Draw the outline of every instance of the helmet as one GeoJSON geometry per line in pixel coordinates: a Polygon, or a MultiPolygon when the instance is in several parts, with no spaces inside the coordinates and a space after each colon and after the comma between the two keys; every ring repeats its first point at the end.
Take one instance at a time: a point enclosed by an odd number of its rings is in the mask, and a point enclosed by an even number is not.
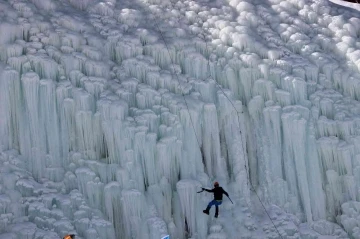
{"type": "Polygon", "coordinates": [[[218,182],[214,182],[214,187],[218,187],[219,185],[219,183],[218,182]]]}

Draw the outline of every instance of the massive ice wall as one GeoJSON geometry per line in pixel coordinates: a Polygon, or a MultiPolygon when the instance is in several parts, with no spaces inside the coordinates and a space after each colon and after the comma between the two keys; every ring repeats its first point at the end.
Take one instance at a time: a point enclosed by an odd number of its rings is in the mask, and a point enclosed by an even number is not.
{"type": "MultiPolygon", "coordinates": [[[[0,192],[18,200],[23,196],[28,206],[23,210],[14,210],[17,204],[5,199],[2,207],[7,214],[12,213],[22,219],[7,219],[9,224],[28,220],[30,224],[23,224],[31,237],[43,230],[52,230],[59,235],[72,232],[83,238],[158,238],[169,233],[174,238],[206,238],[209,231],[216,238],[227,237],[221,233],[217,234],[219,225],[210,225],[200,209],[210,198],[196,194],[196,190],[217,180],[236,198],[235,203],[251,208],[251,189],[256,190],[264,202],[276,205],[308,222],[324,219],[341,223],[350,234],[358,235],[358,228],[352,222],[352,209],[360,199],[359,128],[359,59],[358,44],[360,18],[357,13],[335,7],[326,1],[250,1],[240,0],[207,2],[137,1],[23,1],[0,2],[0,101],[0,148],[5,158],[17,166],[7,166],[1,179],[0,192]],[[6,177],[19,169],[25,170],[21,175],[6,177]]],[[[232,206],[224,205],[225,210],[235,210],[232,206]]]]}

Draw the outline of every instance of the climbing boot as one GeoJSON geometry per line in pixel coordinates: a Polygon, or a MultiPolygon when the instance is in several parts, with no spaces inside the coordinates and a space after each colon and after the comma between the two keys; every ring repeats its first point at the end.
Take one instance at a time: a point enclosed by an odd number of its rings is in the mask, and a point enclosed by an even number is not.
{"type": "Polygon", "coordinates": [[[210,206],[206,206],[208,207],[204,210],[203,209],[203,213],[207,214],[208,215],[209,215],[209,211],[211,207],[210,206]]]}
{"type": "Polygon", "coordinates": [[[215,218],[217,218],[219,213],[219,208],[220,207],[216,206],[215,214],[215,218]]]}

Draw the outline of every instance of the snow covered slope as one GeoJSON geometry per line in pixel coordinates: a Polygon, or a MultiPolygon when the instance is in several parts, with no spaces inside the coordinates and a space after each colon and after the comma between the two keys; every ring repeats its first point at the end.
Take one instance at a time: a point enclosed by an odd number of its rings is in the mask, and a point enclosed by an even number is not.
{"type": "Polygon", "coordinates": [[[360,13],[333,4],[326,0],[203,0],[195,1],[149,0],[28,0],[0,0],[0,234],[0,238],[58,238],[72,232],[79,238],[96,239],[128,238],[155,239],[170,233],[170,238],[217,238],[360,238],[360,40],[360,13]],[[210,194],[196,194],[201,187],[211,187],[215,179],[229,192],[235,204],[225,198],[217,220],[202,213],[211,198],[210,194]]]}

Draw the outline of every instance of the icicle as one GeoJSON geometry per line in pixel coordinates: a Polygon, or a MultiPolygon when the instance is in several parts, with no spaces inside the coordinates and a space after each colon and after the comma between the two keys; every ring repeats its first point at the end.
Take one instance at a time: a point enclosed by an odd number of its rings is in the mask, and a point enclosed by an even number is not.
{"type": "Polygon", "coordinates": [[[86,74],[88,76],[102,77],[106,79],[109,79],[110,65],[105,63],[105,62],[100,61],[86,60],[85,64],[84,65],[84,74],[86,74]]]}
{"type": "Polygon", "coordinates": [[[195,82],[195,84],[194,88],[201,94],[202,100],[203,102],[210,103],[215,103],[216,99],[215,98],[217,89],[216,84],[217,84],[214,80],[210,79],[207,79],[207,80],[195,82]]]}
{"type": "Polygon", "coordinates": [[[146,191],[145,190],[144,177],[141,165],[137,160],[135,154],[135,152],[133,150],[129,149],[130,150],[126,150],[125,154],[123,157],[125,156],[125,167],[129,173],[130,175],[131,180],[133,180],[134,184],[134,188],[142,192],[146,191]]]}
{"type": "Polygon", "coordinates": [[[81,236],[85,235],[87,230],[89,229],[90,225],[90,219],[86,218],[82,218],[82,219],[77,220],[74,222],[76,230],[80,236],[81,236]]]}
{"type": "Polygon", "coordinates": [[[97,232],[94,228],[88,228],[90,229],[86,230],[85,234],[83,236],[88,239],[96,239],[100,238],[97,232]]]}
{"type": "Polygon", "coordinates": [[[275,68],[271,68],[269,72],[269,77],[268,79],[275,84],[276,87],[280,87],[281,85],[281,80],[284,76],[285,78],[286,72],[279,68],[273,67],[275,68]]]}
{"type": "Polygon", "coordinates": [[[326,170],[326,175],[328,183],[326,186],[327,206],[327,212],[330,216],[334,217],[338,214],[341,201],[342,192],[341,188],[342,188],[338,174],[333,170],[328,170],[327,172],[326,170]]]}
{"type": "Polygon", "coordinates": [[[74,150],[77,148],[76,144],[75,115],[75,102],[73,99],[67,98],[63,100],[63,107],[59,109],[61,110],[60,117],[62,133],[62,141],[63,151],[62,149],[63,156],[67,155],[70,151],[74,150]]]}
{"type": "Polygon", "coordinates": [[[303,205],[303,209],[306,216],[307,221],[313,221],[312,217],[311,204],[309,192],[309,185],[307,176],[306,157],[306,134],[308,131],[308,122],[303,118],[299,118],[301,117],[299,113],[292,112],[282,114],[283,132],[285,152],[284,158],[286,159],[285,168],[285,174],[288,181],[290,190],[294,191],[303,205]]]}
{"type": "Polygon", "coordinates": [[[292,103],[298,104],[302,104],[307,98],[307,91],[306,82],[302,79],[297,77],[287,76],[284,78],[283,78],[281,83],[282,89],[283,89],[290,92],[291,94],[292,99],[292,103]]]}
{"type": "Polygon", "coordinates": [[[104,204],[103,200],[104,184],[99,181],[101,180],[97,177],[94,181],[87,182],[86,186],[87,188],[86,190],[88,194],[87,197],[89,204],[90,207],[100,209],[98,210],[103,210],[104,204]]]}
{"type": "Polygon", "coordinates": [[[87,196],[88,195],[87,188],[87,183],[94,180],[96,176],[96,174],[88,168],[77,168],[75,172],[77,179],[79,189],[82,194],[87,196]]]}
{"type": "MultiPolygon", "coordinates": [[[[30,72],[22,75],[21,79],[23,87],[24,100],[26,107],[26,114],[28,118],[30,132],[31,144],[32,147],[37,147],[40,149],[45,151],[45,141],[44,136],[45,138],[44,131],[40,129],[43,127],[40,123],[39,114],[39,86],[40,80],[37,74],[33,72],[30,72]]],[[[30,148],[30,145],[26,146],[30,148]]]]}
{"type": "Polygon", "coordinates": [[[58,74],[58,64],[50,58],[44,55],[29,55],[28,58],[31,64],[33,70],[42,78],[48,79],[57,80],[58,74]]]}
{"type": "Polygon", "coordinates": [[[96,217],[93,217],[91,221],[91,225],[94,227],[97,232],[98,236],[99,234],[99,239],[114,239],[118,238],[116,232],[114,231],[114,227],[112,223],[96,217]]]}
{"type": "Polygon", "coordinates": [[[94,47],[92,47],[87,45],[83,45],[82,48],[82,53],[86,56],[92,60],[98,61],[102,60],[103,56],[101,52],[97,49],[94,47]]]}
{"type": "Polygon", "coordinates": [[[105,90],[107,86],[107,82],[106,79],[98,77],[82,77],[80,80],[80,85],[89,93],[94,96],[95,100],[98,100],[100,97],[101,93],[105,90]]]}
{"type": "Polygon", "coordinates": [[[0,69],[3,72],[0,76],[0,101],[2,102],[0,105],[0,113],[3,117],[0,121],[0,134],[4,136],[2,138],[0,141],[5,147],[2,149],[19,148],[20,144],[19,140],[20,132],[19,133],[20,127],[20,121],[22,116],[21,103],[21,98],[20,78],[18,72],[8,69],[3,70],[1,67],[0,69]]]}
{"type": "Polygon", "coordinates": [[[145,199],[144,195],[140,192],[136,190],[123,190],[121,194],[122,194],[121,203],[122,217],[127,220],[123,221],[125,231],[124,238],[130,238],[132,237],[139,238],[138,235],[140,235],[141,227],[144,222],[142,220],[146,217],[147,213],[145,206],[145,199]]]}
{"type": "Polygon", "coordinates": [[[185,229],[185,223],[184,216],[182,212],[182,209],[180,199],[178,194],[175,190],[172,200],[173,215],[175,226],[176,224],[176,228],[174,234],[177,236],[174,238],[184,238],[185,236],[185,232],[184,227],[185,229]]]}
{"type": "Polygon", "coordinates": [[[183,61],[180,62],[180,65],[182,65],[184,70],[184,73],[189,75],[198,79],[204,79],[209,76],[208,75],[208,62],[206,58],[202,55],[198,53],[192,52],[187,52],[184,57],[183,61]]]}
{"type": "Polygon", "coordinates": [[[60,136],[58,120],[57,112],[56,110],[55,85],[52,80],[41,80],[39,88],[39,101],[42,102],[42,106],[39,110],[39,113],[41,121],[40,123],[44,126],[45,135],[46,139],[47,151],[53,158],[52,167],[61,166],[60,153],[61,144],[60,143],[60,136]]]}
{"type": "Polygon", "coordinates": [[[159,176],[158,174],[159,179],[161,175],[165,176],[172,186],[174,186],[178,179],[179,169],[179,162],[176,161],[176,138],[174,137],[166,137],[168,138],[163,138],[157,143],[156,148],[156,152],[159,171],[158,169],[159,176]]]}
{"type": "Polygon", "coordinates": [[[328,119],[324,116],[320,116],[317,122],[317,129],[319,137],[323,137],[336,136],[338,132],[337,127],[336,121],[330,120],[328,119]]]}
{"type": "Polygon", "coordinates": [[[307,173],[308,177],[311,205],[313,220],[316,221],[322,219],[326,219],[326,202],[325,193],[323,189],[324,182],[322,176],[324,171],[322,171],[320,159],[317,149],[315,134],[314,129],[314,125],[310,122],[307,139],[308,143],[307,142],[308,148],[306,160],[307,173]]]}
{"type": "Polygon", "coordinates": [[[355,156],[354,150],[354,146],[351,144],[347,144],[349,143],[342,142],[337,146],[338,162],[336,162],[338,166],[336,171],[341,175],[345,174],[349,175],[353,175],[353,163],[352,163],[355,156]]]}
{"type": "Polygon", "coordinates": [[[344,201],[356,201],[356,193],[357,195],[356,189],[356,185],[354,176],[347,176],[347,175],[343,177],[344,187],[343,191],[345,195],[345,197],[344,201]]]}
{"type": "Polygon", "coordinates": [[[159,44],[155,44],[147,45],[144,47],[144,54],[152,56],[155,60],[156,64],[163,68],[170,64],[172,63],[170,62],[174,62],[175,58],[176,51],[173,47],[169,49],[170,53],[170,57],[169,55],[169,53],[165,45],[161,44],[157,43],[159,44]]]}
{"type": "Polygon", "coordinates": [[[1,45],[15,41],[17,39],[22,39],[22,30],[20,25],[16,25],[6,22],[3,21],[0,25],[0,43],[1,45]]]}
{"type": "Polygon", "coordinates": [[[107,184],[104,189],[104,198],[105,212],[107,216],[110,221],[115,226],[115,230],[116,238],[121,238],[125,236],[125,230],[123,222],[122,223],[124,215],[122,215],[121,202],[121,191],[122,189],[119,183],[115,182],[110,182],[112,183],[107,184]]]}
{"type": "MultiPolygon", "coordinates": [[[[65,170],[61,167],[54,167],[50,166],[45,169],[45,177],[54,182],[62,182],[64,178],[65,170]]],[[[55,160],[51,159],[52,162],[55,160]]]]}
{"type": "Polygon", "coordinates": [[[270,100],[274,100],[275,98],[275,89],[274,84],[270,81],[266,81],[262,79],[258,79],[260,80],[255,81],[253,89],[253,96],[257,95],[261,95],[264,99],[265,101],[270,100]]]}
{"type": "Polygon", "coordinates": [[[157,170],[158,170],[155,159],[157,134],[151,133],[146,135],[145,143],[144,148],[144,156],[143,161],[144,173],[145,183],[146,185],[150,185],[155,184],[158,180],[158,174],[157,170]]]}
{"type": "Polygon", "coordinates": [[[348,120],[341,120],[343,121],[338,120],[336,121],[337,125],[338,132],[339,138],[344,139],[348,138],[346,137],[355,134],[355,125],[354,120],[350,119],[346,119],[348,120]]]}
{"type": "Polygon", "coordinates": [[[181,180],[177,182],[176,187],[180,200],[182,212],[184,216],[188,226],[189,236],[193,236],[197,233],[204,236],[204,230],[206,234],[207,227],[199,227],[199,223],[201,223],[201,221],[205,221],[206,218],[201,215],[197,209],[200,205],[199,199],[197,196],[196,191],[202,186],[199,182],[192,180],[181,180]]]}
{"type": "Polygon", "coordinates": [[[163,216],[164,220],[168,223],[172,220],[172,206],[173,190],[170,183],[169,182],[164,176],[160,181],[160,185],[162,192],[163,196],[164,194],[164,199],[162,207],[163,209],[163,216]]]}
{"type": "Polygon", "coordinates": [[[281,107],[277,106],[268,107],[263,110],[264,115],[265,127],[269,141],[269,147],[270,153],[269,151],[270,157],[268,158],[272,161],[267,163],[271,170],[270,176],[274,179],[278,177],[283,180],[282,157],[282,153],[281,118],[281,107]]]}
{"type": "Polygon", "coordinates": [[[126,59],[130,58],[134,58],[137,56],[142,54],[143,53],[143,49],[139,40],[135,38],[130,39],[121,39],[122,41],[117,42],[115,49],[115,61],[119,64],[126,59]]]}
{"type": "Polygon", "coordinates": [[[152,218],[147,219],[147,226],[148,232],[146,233],[149,239],[150,238],[162,238],[168,235],[167,230],[167,224],[160,218],[156,217],[152,217],[152,218]]]}
{"type": "Polygon", "coordinates": [[[76,109],[76,111],[89,111],[94,112],[95,110],[94,97],[90,94],[84,90],[79,88],[73,88],[72,91],[73,97],[75,101],[76,109]]]}
{"type": "Polygon", "coordinates": [[[338,161],[336,150],[337,145],[339,142],[338,138],[334,137],[329,137],[325,138],[321,138],[317,140],[317,143],[319,155],[323,172],[326,172],[331,169],[333,170],[337,170],[337,166],[336,164],[338,161]]]}
{"type": "Polygon", "coordinates": [[[220,147],[220,143],[217,112],[215,105],[211,104],[204,105],[204,113],[203,120],[204,118],[203,131],[203,143],[202,141],[203,149],[203,156],[205,160],[205,164],[206,170],[210,178],[213,178],[214,176],[220,180],[226,180],[229,176],[226,171],[226,165],[221,157],[220,147]]]}
{"type": "Polygon", "coordinates": [[[239,73],[240,78],[242,86],[242,88],[243,88],[241,93],[245,96],[245,97],[247,103],[250,99],[252,95],[252,91],[254,82],[262,77],[261,71],[259,69],[253,68],[240,68],[239,73]]]}
{"type": "Polygon", "coordinates": [[[78,111],[75,116],[76,139],[76,141],[77,149],[81,151],[84,157],[93,160],[99,158],[99,155],[96,155],[97,152],[95,151],[96,141],[96,135],[95,135],[93,130],[94,124],[93,114],[89,111],[78,111]]]}
{"type": "Polygon", "coordinates": [[[226,66],[225,66],[223,70],[225,71],[225,76],[220,79],[224,79],[224,81],[223,86],[228,88],[231,89],[231,90],[236,98],[239,98],[240,96],[239,83],[238,83],[239,81],[236,70],[235,70],[231,67],[228,65],[226,66]]]}
{"type": "Polygon", "coordinates": [[[255,186],[258,181],[260,185],[268,181],[268,176],[269,170],[265,167],[267,167],[266,162],[264,159],[264,151],[263,153],[264,148],[258,146],[264,144],[263,123],[263,119],[262,121],[263,115],[264,101],[261,96],[256,96],[250,100],[248,104],[249,119],[251,119],[248,126],[256,130],[250,131],[254,141],[253,141],[255,145],[253,146],[255,151],[249,158],[249,166],[252,172],[251,179],[255,186]],[[266,172],[261,174],[260,172],[266,172]]]}
{"type": "Polygon", "coordinates": [[[23,46],[22,46],[18,44],[13,44],[9,45],[3,45],[0,48],[1,53],[0,60],[4,62],[7,62],[8,59],[12,57],[20,57],[23,53],[23,46]]]}
{"type": "Polygon", "coordinates": [[[83,69],[83,62],[78,58],[72,55],[62,55],[60,58],[59,62],[64,68],[66,74],[68,74],[72,72],[73,71],[82,71],[83,69]]]}
{"type": "MultiPolygon", "coordinates": [[[[199,147],[194,147],[194,145],[197,145],[198,140],[201,140],[199,132],[195,135],[190,119],[189,114],[186,109],[181,109],[179,113],[179,118],[181,123],[182,123],[184,131],[184,136],[183,138],[187,140],[183,141],[184,152],[184,159],[187,159],[186,162],[182,162],[181,167],[181,171],[188,171],[193,172],[189,175],[194,174],[194,176],[196,171],[202,171],[202,157],[201,152],[199,147]]],[[[196,124],[195,118],[193,117],[192,116],[193,123],[196,124]]]]}

